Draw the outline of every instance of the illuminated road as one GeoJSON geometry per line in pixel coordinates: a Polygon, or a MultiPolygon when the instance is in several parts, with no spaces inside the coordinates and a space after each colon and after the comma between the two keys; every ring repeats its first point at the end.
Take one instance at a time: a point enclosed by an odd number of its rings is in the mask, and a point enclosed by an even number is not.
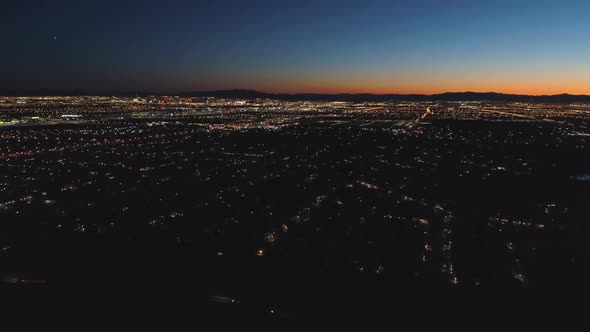
{"type": "Polygon", "coordinates": [[[433,114],[433,113],[430,107],[427,107],[426,111],[409,126],[410,128],[414,126],[414,125],[418,125],[421,121],[425,120],[428,116],[428,115],[433,114]]]}
{"type": "Polygon", "coordinates": [[[427,107],[427,108],[426,112],[422,115],[418,121],[423,120],[429,115],[433,113],[430,108],[431,107],[427,107]]]}

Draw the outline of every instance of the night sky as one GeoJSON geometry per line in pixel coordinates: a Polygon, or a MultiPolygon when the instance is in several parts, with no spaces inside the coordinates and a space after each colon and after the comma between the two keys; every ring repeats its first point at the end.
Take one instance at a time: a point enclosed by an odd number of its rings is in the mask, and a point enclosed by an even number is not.
{"type": "Polygon", "coordinates": [[[0,7],[2,46],[0,50],[0,89],[77,89],[91,91],[147,91],[170,92],[239,88],[275,92],[307,92],[436,93],[450,91],[489,91],[532,94],[590,94],[590,0],[489,0],[485,1],[431,0],[298,1],[294,0],[138,1],[47,1],[5,0],[0,7]]]}

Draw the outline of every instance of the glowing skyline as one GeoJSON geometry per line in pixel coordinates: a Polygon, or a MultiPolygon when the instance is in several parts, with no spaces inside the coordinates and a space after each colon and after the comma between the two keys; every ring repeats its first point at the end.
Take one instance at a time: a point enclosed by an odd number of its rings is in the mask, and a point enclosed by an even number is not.
{"type": "Polygon", "coordinates": [[[38,1],[5,4],[0,18],[5,28],[4,49],[1,56],[0,89],[30,89],[47,88],[98,91],[185,91],[218,90],[239,88],[278,93],[408,93],[431,94],[446,92],[471,91],[542,95],[547,94],[590,94],[590,20],[586,17],[590,10],[590,2],[578,0],[554,1],[545,0],[449,1],[422,0],[414,1],[282,1],[259,0],[249,1],[155,1],[38,1]]]}

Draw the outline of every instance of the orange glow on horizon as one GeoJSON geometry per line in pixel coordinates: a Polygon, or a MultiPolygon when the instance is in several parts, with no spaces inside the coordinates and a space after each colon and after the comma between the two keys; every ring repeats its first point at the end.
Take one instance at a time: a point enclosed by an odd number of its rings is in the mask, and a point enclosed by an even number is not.
{"type": "Polygon", "coordinates": [[[392,73],[387,71],[366,73],[361,71],[352,73],[330,72],[318,72],[290,73],[282,75],[273,75],[266,73],[239,76],[229,81],[219,81],[211,87],[217,90],[233,89],[237,87],[271,93],[283,93],[292,94],[307,93],[330,94],[358,94],[362,93],[379,94],[420,94],[429,95],[450,92],[489,92],[526,95],[555,95],[567,93],[574,95],[590,95],[590,68],[584,68],[548,71],[522,70],[509,68],[504,68],[498,71],[488,70],[484,72],[464,70],[450,71],[435,71],[428,73],[410,71],[392,73]]]}
{"type": "Polygon", "coordinates": [[[537,96],[566,94],[575,95],[590,95],[590,90],[588,86],[571,89],[547,89],[542,87],[536,88],[492,87],[485,89],[478,88],[458,87],[449,86],[447,89],[441,88],[407,89],[389,89],[379,88],[375,89],[349,88],[307,88],[303,87],[299,88],[292,88],[282,89],[278,88],[270,89],[259,89],[263,92],[279,94],[302,94],[306,93],[323,94],[398,94],[405,95],[409,94],[428,95],[433,95],[437,94],[459,92],[496,93],[537,96]]]}
{"type": "Polygon", "coordinates": [[[364,93],[373,94],[410,94],[431,95],[449,92],[477,92],[481,93],[490,92],[509,94],[538,96],[549,95],[557,95],[566,93],[573,95],[590,95],[590,80],[583,82],[573,85],[563,85],[555,84],[543,86],[526,86],[515,84],[511,85],[507,84],[502,85],[498,84],[480,84],[464,85],[454,84],[430,86],[426,85],[421,86],[414,84],[405,87],[401,85],[382,86],[382,85],[373,87],[366,85],[346,87],[342,86],[317,86],[295,85],[282,88],[276,85],[272,87],[260,86],[260,91],[279,94],[282,93],[290,94],[307,93],[330,94],[360,94],[364,93]]]}

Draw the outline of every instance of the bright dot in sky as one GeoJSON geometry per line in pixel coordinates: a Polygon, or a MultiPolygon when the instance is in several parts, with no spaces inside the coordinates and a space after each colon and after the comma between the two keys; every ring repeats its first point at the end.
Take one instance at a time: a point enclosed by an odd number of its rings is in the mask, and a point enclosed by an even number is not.
{"type": "Polygon", "coordinates": [[[53,40],[56,40],[58,38],[55,36],[54,35],[53,40]]]}

